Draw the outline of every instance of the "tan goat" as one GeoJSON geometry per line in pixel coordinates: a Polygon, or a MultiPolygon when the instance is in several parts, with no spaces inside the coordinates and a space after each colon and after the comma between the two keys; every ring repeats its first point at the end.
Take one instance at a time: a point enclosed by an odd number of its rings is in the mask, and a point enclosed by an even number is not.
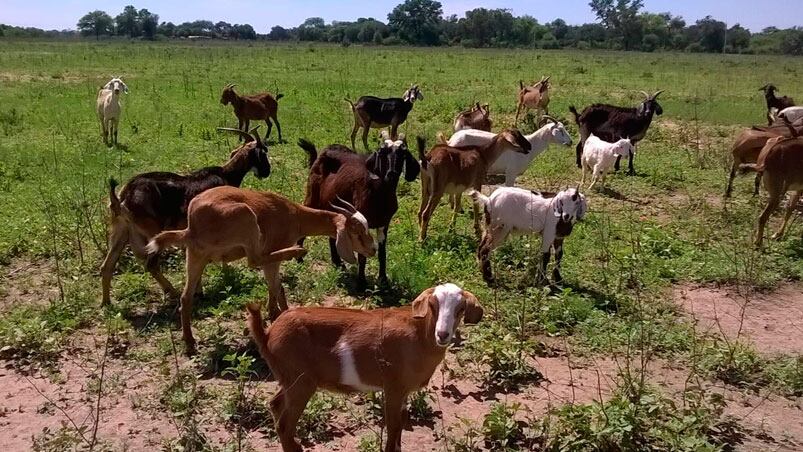
{"type": "Polygon", "coordinates": [[[755,164],[742,164],[739,168],[757,172],[768,195],[768,204],[759,217],[755,241],[756,247],[761,247],[766,224],[772,214],[779,206],[782,198],[788,190],[794,191],[788,202],[783,221],[779,230],[771,238],[776,239],[781,238],[784,234],[787,223],[803,192],[803,138],[799,137],[792,138],[780,137],[774,137],[767,140],[759,155],[755,164]]]}
{"type": "Polygon", "coordinates": [[[349,210],[333,206],[339,213],[308,208],[275,194],[224,186],[207,190],[194,198],[189,204],[186,229],[162,232],[154,237],[146,248],[151,256],[168,246],[181,245],[186,247],[186,281],[181,297],[181,320],[183,336],[189,355],[195,351],[195,343],[190,326],[193,296],[206,264],[213,262],[228,262],[247,257],[248,265],[262,270],[269,287],[269,313],[272,320],[288,308],[279,273],[281,261],[303,256],[306,250],[295,245],[301,238],[309,236],[328,236],[336,239],[336,248],[342,259],[350,263],[356,263],[355,252],[372,258],[378,246],[369,232],[366,218],[350,204],[341,201],[349,210]]]}
{"type": "Polygon", "coordinates": [[[265,330],[258,305],[248,305],[248,327],[261,355],[267,362],[280,388],[270,403],[283,452],[300,452],[302,448],[295,438],[296,425],[310,397],[319,389],[340,392],[384,391],[384,414],[387,436],[384,452],[397,452],[401,451],[401,435],[406,416],[406,402],[409,394],[427,385],[434,371],[443,359],[460,323],[475,324],[481,320],[483,311],[475,295],[453,284],[445,284],[424,291],[407,307],[367,310],[315,307],[290,309],[279,317],[265,330]]]}
{"type": "MultiPolygon", "coordinates": [[[[471,188],[480,191],[485,181],[488,169],[504,151],[511,151],[528,154],[531,148],[530,142],[516,129],[504,129],[485,145],[452,147],[442,143],[437,144],[424,156],[424,150],[426,146],[425,139],[419,136],[417,140],[419,156],[421,163],[422,196],[418,217],[420,229],[419,240],[423,242],[426,238],[429,221],[444,194],[458,195],[471,188]]],[[[478,206],[474,203],[474,226],[478,239],[481,235],[479,220],[480,215],[478,206]]],[[[453,203],[454,212],[450,224],[455,221],[458,205],[453,203]]]]}
{"type": "MultiPolygon", "coordinates": [[[[744,129],[737,137],[731,149],[731,153],[733,157],[733,161],[725,193],[725,197],[730,197],[732,193],[733,182],[739,168],[744,164],[755,163],[760,152],[770,138],[782,136],[791,137],[789,128],[782,125],[781,126],[765,127],[756,127],[744,129]]],[[[760,174],[757,174],[755,179],[754,188],[754,195],[758,195],[761,178],[760,174]]],[[[796,127],[798,133],[803,133],[803,124],[796,127]]]]}
{"type": "Polygon", "coordinates": [[[549,76],[543,76],[540,81],[530,86],[526,86],[520,80],[520,90],[518,94],[518,104],[514,124],[518,123],[519,116],[522,110],[532,109],[536,110],[536,124],[539,126],[543,115],[549,115],[548,106],[550,101],[549,92],[549,76]]]}

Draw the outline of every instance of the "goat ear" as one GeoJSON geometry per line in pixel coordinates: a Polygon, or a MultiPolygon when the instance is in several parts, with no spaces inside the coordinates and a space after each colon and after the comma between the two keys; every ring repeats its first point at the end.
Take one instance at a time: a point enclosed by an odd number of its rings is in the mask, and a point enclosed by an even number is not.
{"type": "Polygon", "coordinates": [[[415,181],[418,176],[420,172],[420,164],[409,151],[404,151],[405,165],[405,179],[407,182],[411,182],[415,181]]]}
{"type": "Polygon", "coordinates": [[[336,250],[341,259],[350,264],[355,264],[357,261],[353,247],[352,241],[348,231],[347,223],[348,219],[347,219],[342,226],[338,228],[336,236],[336,250]]]}
{"type": "Polygon", "coordinates": [[[434,289],[430,288],[421,293],[412,303],[413,318],[424,318],[429,312],[430,304],[433,303],[434,296],[433,295],[434,289]]]}
{"type": "Polygon", "coordinates": [[[480,322],[483,316],[484,311],[475,295],[468,291],[463,290],[463,295],[466,305],[464,317],[464,323],[469,324],[476,324],[480,322]]]}
{"type": "Polygon", "coordinates": [[[581,196],[577,210],[576,216],[577,220],[581,220],[583,218],[587,211],[587,204],[585,200],[585,197],[581,196]]]}

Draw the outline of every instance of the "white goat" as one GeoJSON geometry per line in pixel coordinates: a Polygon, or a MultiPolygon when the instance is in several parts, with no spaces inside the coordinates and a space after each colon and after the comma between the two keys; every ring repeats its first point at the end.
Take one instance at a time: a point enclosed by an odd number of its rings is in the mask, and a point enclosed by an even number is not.
{"type": "Polygon", "coordinates": [[[121,109],[119,96],[121,92],[128,93],[127,85],[119,78],[114,77],[98,91],[96,109],[98,118],[101,123],[104,144],[109,145],[111,138],[113,144],[117,145],[118,125],[121,114],[121,109]]]}
{"type": "Polygon", "coordinates": [[[582,159],[582,179],[580,185],[581,189],[585,181],[587,172],[593,172],[591,183],[588,189],[591,190],[599,179],[601,179],[601,186],[604,187],[606,174],[613,168],[618,156],[627,157],[635,153],[635,148],[629,138],[621,139],[615,143],[609,143],[604,141],[592,134],[586,140],[583,148],[582,159]]]}
{"type": "Polygon", "coordinates": [[[555,249],[555,267],[553,271],[553,281],[561,282],[560,265],[563,253],[563,240],[570,234],[574,224],[583,218],[587,210],[586,198],[576,189],[570,188],[557,193],[536,192],[514,187],[500,187],[488,197],[475,190],[468,191],[475,203],[483,205],[485,212],[485,231],[478,249],[478,256],[484,280],[490,285],[494,282],[490,260],[491,251],[500,246],[510,233],[527,234],[534,233],[542,235],[542,259],[537,278],[538,284],[546,282],[546,269],[551,256],[551,249],[555,249]]]}

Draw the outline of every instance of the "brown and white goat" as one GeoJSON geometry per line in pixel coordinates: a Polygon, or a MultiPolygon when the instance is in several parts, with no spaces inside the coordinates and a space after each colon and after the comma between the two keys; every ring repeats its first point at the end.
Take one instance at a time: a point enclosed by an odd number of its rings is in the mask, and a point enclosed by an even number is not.
{"type": "Polygon", "coordinates": [[[518,104],[514,124],[518,123],[519,116],[522,110],[536,109],[536,124],[540,125],[541,117],[549,114],[548,107],[550,101],[549,92],[549,76],[543,76],[540,81],[530,86],[526,86],[520,80],[520,89],[518,95],[518,104]]]}
{"type": "Polygon", "coordinates": [[[489,115],[490,115],[489,104],[481,105],[478,101],[475,105],[470,108],[459,113],[455,119],[453,127],[455,132],[466,129],[473,129],[491,132],[492,124],[489,115]]]}
{"type": "Polygon", "coordinates": [[[328,236],[336,239],[336,248],[342,259],[352,263],[356,263],[355,252],[371,257],[375,254],[377,245],[370,233],[364,216],[348,203],[341,201],[348,209],[336,207],[340,213],[308,208],[273,193],[255,191],[226,186],[210,189],[195,197],[189,205],[186,229],[163,232],[155,236],[147,246],[147,251],[152,255],[167,247],[177,245],[186,247],[186,281],[181,297],[181,321],[184,340],[189,354],[195,351],[195,343],[190,326],[193,297],[205,267],[212,262],[229,262],[246,257],[249,267],[261,268],[269,287],[269,311],[271,320],[288,308],[279,273],[281,261],[304,256],[305,250],[295,244],[304,236],[328,236]]]}
{"type": "Polygon", "coordinates": [[[759,217],[755,240],[756,247],[761,247],[763,240],[764,229],[768,220],[780,204],[782,198],[788,190],[795,191],[789,199],[781,227],[771,238],[776,239],[781,238],[784,234],[787,223],[803,192],[803,137],[798,137],[792,130],[794,138],[783,137],[779,136],[768,139],[761,151],[755,164],[741,164],[740,169],[747,171],[753,171],[757,172],[768,195],[768,204],[759,217]]]}
{"type": "MultiPolygon", "coordinates": [[[[429,222],[444,194],[458,195],[469,189],[481,190],[486,178],[487,171],[502,153],[508,151],[528,154],[531,148],[530,142],[516,129],[504,129],[485,145],[452,147],[442,143],[435,145],[425,156],[424,151],[426,146],[425,139],[419,136],[417,140],[421,169],[422,195],[418,218],[420,229],[419,241],[425,241],[429,222]]],[[[474,208],[474,226],[478,239],[481,234],[479,222],[480,213],[475,203],[474,208]]],[[[454,210],[450,225],[455,221],[458,205],[453,205],[454,210]]]]}
{"type": "MultiPolygon", "coordinates": [[[[731,148],[731,152],[733,160],[725,194],[726,199],[732,195],[733,182],[740,167],[745,164],[755,163],[761,151],[770,138],[783,136],[791,137],[789,128],[784,125],[779,126],[747,128],[740,132],[731,148]]],[[[754,185],[754,195],[758,195],[761,178],[761,174],[756,174],[754,185]]],[[[803,124],[796,127],[798,133],[803,133],[803,124]]]]}
{"type": "MultiPolygon", "coordinates": [[[[246,142],[231,152],[228,162],[221,166],[206,167],[186,175],[164,172],[153,172],[136,175],[125,184],[118,197],[116,190],[117,183],[114,179],[110,180],[110,194],[111,227],[108,251],[101,268],[102,284],[102,305],[110,304],[111,281],[117,263],[126,246],[131,246],[134,255],[144,262],[147,256],[145,246],[152,237],[165,230],[186,228],[188,205],[195,196],[211,188],[224,185],[239,186],[248,172],[254,170],[258,178],[268,177],[271,171],[267,145],[262,142],[255,128],[250,134],[238,130],[221,128],[217,130],[234,132],[242,136],[246,142]]],[[[157,259],[148,259],[146,268],[168,296],[178,298],[179,294],[161,272],[157,259]]]]}
{"type": "Polygon", "coordinates": [[[278,139],[279,143],[283,142],[282,138],[281,127],[277,117],[278,101],[284,95],[278,93],[274,96],[269,93],[260,93],[252,95],[239,95],[234,90],[235,84],[229,84],[223,90],[220,101],[224,105],[231,104],[238,119],[238,129],[245,131],[249,130],[250,120],[260,121],[264,120],[267,126],[265,138],[266,142],[272,131],[272,125],[271,121],[275,123],[278,133],[278,139]]]}
{"type": "Polygon", "coordinates": [[[267,362],[280,388],[270,403],[283,452],[300,452],[302,448],[295,438],[296,425],[309,399],[319,389],[338,392],[384,391],[384,414],[387,436],[384,452],[400,452],[402,430],[407,416],[406,403],[409,394],[427,385],[436,368],[442,361],[460,323],[475,324],[482,319],[483,309],[474,295],[453,284],[444,284],[424,291],[412,302],[412,306],[370,310],[316,307],[291,309],[278,317],[269,328],[264,329],[259,306],[248,305],[248,327],[260,353],[267,362]]]}

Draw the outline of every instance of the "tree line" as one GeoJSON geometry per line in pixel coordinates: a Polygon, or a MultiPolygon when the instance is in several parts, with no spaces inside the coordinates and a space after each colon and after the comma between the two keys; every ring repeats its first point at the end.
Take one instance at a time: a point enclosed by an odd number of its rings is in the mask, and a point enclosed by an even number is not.
{"type": "Polygon", "coordinates": [[[434,0],[405,0],[389,13],[385,22],[370,18],[360,18],[355,21],[334,21],[328,24],[320,17],[309,18],[296,27],[288,28],[273,26],[268,34],[257,34],[251,24],[232,24],[222,21],[197,20],[176,25],[171,22],[160,22],[157,14],[128,5],[114,18],[104,11],[93,11],[81,17],[77,24],[77,31],[51,31],[0,25],[0,36],[37,37],[63,37],[77,34],[96,38],[118,36],[140,39],[159,39],[193,37],[225,39],[320,42],[351,44],[437,46],[460,46],[472,48],[533,48],[556,49],[562,48],[655,51],[676,51],[722,53],[770,53],[803,55],[803,28],[795,27],[782,30],[771,26],[755,34],[737,24],[731,26],[710,16],[689,24],[681,17],[666,13],[643,12],[643,0],[590,0],[589,5],[599,22],[579,25],[570,25],[560,18],[543,24],[531,16],[514,16],[509,10],[477,8],[465,12],[464,16],[444,16],[441,3],[434,0]]]}

